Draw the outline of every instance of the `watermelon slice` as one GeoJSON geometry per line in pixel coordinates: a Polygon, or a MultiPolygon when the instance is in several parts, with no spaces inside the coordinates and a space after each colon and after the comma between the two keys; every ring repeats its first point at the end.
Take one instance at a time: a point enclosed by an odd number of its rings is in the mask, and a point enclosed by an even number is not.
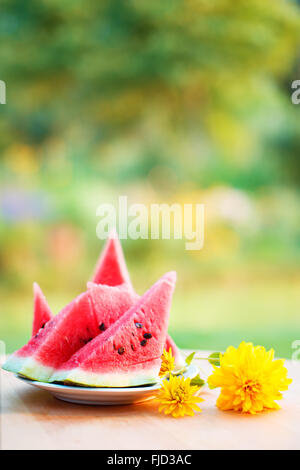
{"type": "Polygon", "coordinates": [[[127,269],[123,252],[117,233],[114,230],[110,235],[106,244],[100,256],[92,281],[97,284],[105,284],[111,286],[117,286],[122,284],[126,284],[132,288],[130,277],[127,269]]]}
{"type": "Polygon", "coordinates": [[[117,315],[118,318],[127,311],[133,303],[135,298],[131,291],[125,287],[114,287],[102,285],[97,285],[98,297],[98,306],[96,312],[93,307],[93,295],[88,291],[80,295],[69,304],[57,315],[50,321],[26,345],[11,356],[3,366],[4,369],[23,375],[34,380],[47,381],[57,367],[62,363],[66,361],[79,349],[103,331],[103,325],[111,323],[110,315],[117,315]]]}
{"type": "MultiPolygon", "coordinates": [[[[167,334],[166,342],[164,347],[168,352],[171,347],[172,353],[175,359],[175,370],[181,369],[185,364],[184,359],[179,349],[171,337],[167,334]]],[[[103,322],[102,329],[103,331],[110,327],[114,322],[118,320],[124,309],[120,306],[116,309],[116,305],[122,303],[122,297],[118,298],[120,299],[116,299],[116,303],[113,311],[107,314],[107,318],[105,324],[103,322]]],[[[93,304],[94,309],[96,313],[101,306],[101,293],[98,288],[98,285],[92,282],[88,282],[87,286],[89,290],[93,304]]],[[[132,291],[132,298],[136,303],[140,298],[140,296],[132,291]]]]}
{"type": "Polygon", "coordinates": [[[176,280],[176,273],[170,271],[156,283],[120,318],[106,330],[103,334],[98,336],[88,344],[82,348],[55,372],[49,381],[64,381],[83,385],[101,387],[116,387],[133,386],[152,383],[157,381],[161,363],[161,357],[166,339],[170,306],[176,280]]]}
{"type": "MultiPolygon", "coordinates": [[[[118,238],[117,232],[113,230],[110,235],[103,251],[100,256],[95,273],[93,277],[93,283],[88,283],[88,287],[93,284],[104,284],[113,285],[126,284],[134,293],[134,289],[131,282],[127,268],[121,244],[118,238]]],[[[184,366],[185,362],[178,348],[170,336],[168,334],[165,347],[168,351],[171,346],[173,356],[175,357],[175,370],[180,369],[184,366]]],[[[136,293],[136,301],[139,297],[136,293]]],[[[114,320],[118,320],[116,316],[114,320]]]]}
{"type": "Polygon", "coordinates": [[[32,336],[35,336],[41,328],[44,328],[46,324],[53,316],[49,306],[43,293],[41,289],[37,283],[33,283],[34,299],[34,314],[32,332],[32,336]]]}

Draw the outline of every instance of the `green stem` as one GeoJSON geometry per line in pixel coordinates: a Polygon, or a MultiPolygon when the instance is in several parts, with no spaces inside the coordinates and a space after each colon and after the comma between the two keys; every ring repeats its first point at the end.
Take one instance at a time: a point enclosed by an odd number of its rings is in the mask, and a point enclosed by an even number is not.
{"type": "Polygon", "coordinates": [[[219,359],[217,358],[209,358],[197,357],[198,356],[194,357],[194,359],[203,360],[207,360],[213,362],[219,362],[219,359]]]}

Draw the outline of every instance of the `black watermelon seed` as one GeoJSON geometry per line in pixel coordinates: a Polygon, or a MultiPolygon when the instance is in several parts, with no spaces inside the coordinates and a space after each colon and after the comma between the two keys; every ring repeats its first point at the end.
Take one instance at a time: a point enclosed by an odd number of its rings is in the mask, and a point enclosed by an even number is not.
{"type": "Polygon", "coordinates": [[[148,333],[146,333],[142,336],[146,339],[148,339],[152,338],[152,334],[148,333]]]}
{"type": "Polygon", "coordinates": [[[133,344],[131,342],[131,348],[134,352],[135,350],[135,348],[133,344]]]}
{"type": "Polygon", "coordinates": [[[44,323],[43,325],[42,323],[41,329],[43,329],[45,327],[46,323],[44,323]]]}
{"type": "Polygon", "coordinates": [[[147,344],[147,340],[145,339],[141,341],[140,344],[141,346],[145,346],[147,344]]]}
{"type": "Polygon", "coordinates": [[[103,323],[101,323],[99,327],[99,328],[101,331],[105,331],[106,327],[105,329],[105,324],[103,323]]]}
{"type": "Polygon", "coordinates": [[[94,338],[89,338],[87,339],[81,339],[81,341],[85,344],[86,344],[92,340],[94,338]]]}
{"type": "Polygon", "coordinates": [[[118,354],[122,355],[125,351],[124,347],[120,347],[119,349],[118,347],[118,354]]]}
{"type": "Polygon", "coordinates": [[[137,322],[136,324],[135,322],[135,326],[138,328],[142,328],[144,326],[142,324],[137,322]]]}

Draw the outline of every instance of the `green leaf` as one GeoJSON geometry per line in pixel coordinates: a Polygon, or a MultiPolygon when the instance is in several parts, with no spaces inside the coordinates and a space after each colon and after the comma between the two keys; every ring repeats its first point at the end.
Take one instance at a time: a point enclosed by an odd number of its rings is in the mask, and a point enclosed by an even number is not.
{"type": "Polygon", "coordinates": [[[210,385],[208,382],[209,389],[213,390],[214,389],[218,387],[211,385],[210,385]]]}
{"type": "Polygon", "coordinates": [[[175,376],[182,375],[186,370],[186,366],[182,367],[181,369],[175,370],[172,371],[172,375],[175,376]]]}
{"type": "Polygon", "coordinates": [[[191,380],[190,384],[194,386],[197,386],[202,387],[205,383],[206,382],[202,379],[201,378],[199,374],[191,380]]]}
{"type": "Polygon", "coordinates": [[[192,353],[185,359],[186,365],[190,365],[196,353],[197,352],[194,352],[192,353]]]}
{"type": "Polygon", "coordinates": [[[218,367],[220,367],[220,357],[221,353],[219,352],[214,352],[208,356],[208,359],[209,363],[218,367]]]}

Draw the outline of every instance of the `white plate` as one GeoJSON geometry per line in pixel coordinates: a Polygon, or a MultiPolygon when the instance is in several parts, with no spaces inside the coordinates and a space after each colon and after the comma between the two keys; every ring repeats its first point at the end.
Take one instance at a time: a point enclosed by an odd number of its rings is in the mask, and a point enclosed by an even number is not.
{"type": "MultiPolygon", "coordinates": [[[[116,388],[102,388],[80,387],[48,383],[33,381],[20,376],[16,375],[17,378],[28,384],[43,390],[49,391],[53,396],[61,400],[73,403],[91,405],[116,405],[137,403],[152,399],[155,395],[156,390],[160,389],[160,383],[148,386],[116,388]]],[[[193,378],[198,374],[198,368],[192,364],[187,369],[183,376],[193,378]]]]}

